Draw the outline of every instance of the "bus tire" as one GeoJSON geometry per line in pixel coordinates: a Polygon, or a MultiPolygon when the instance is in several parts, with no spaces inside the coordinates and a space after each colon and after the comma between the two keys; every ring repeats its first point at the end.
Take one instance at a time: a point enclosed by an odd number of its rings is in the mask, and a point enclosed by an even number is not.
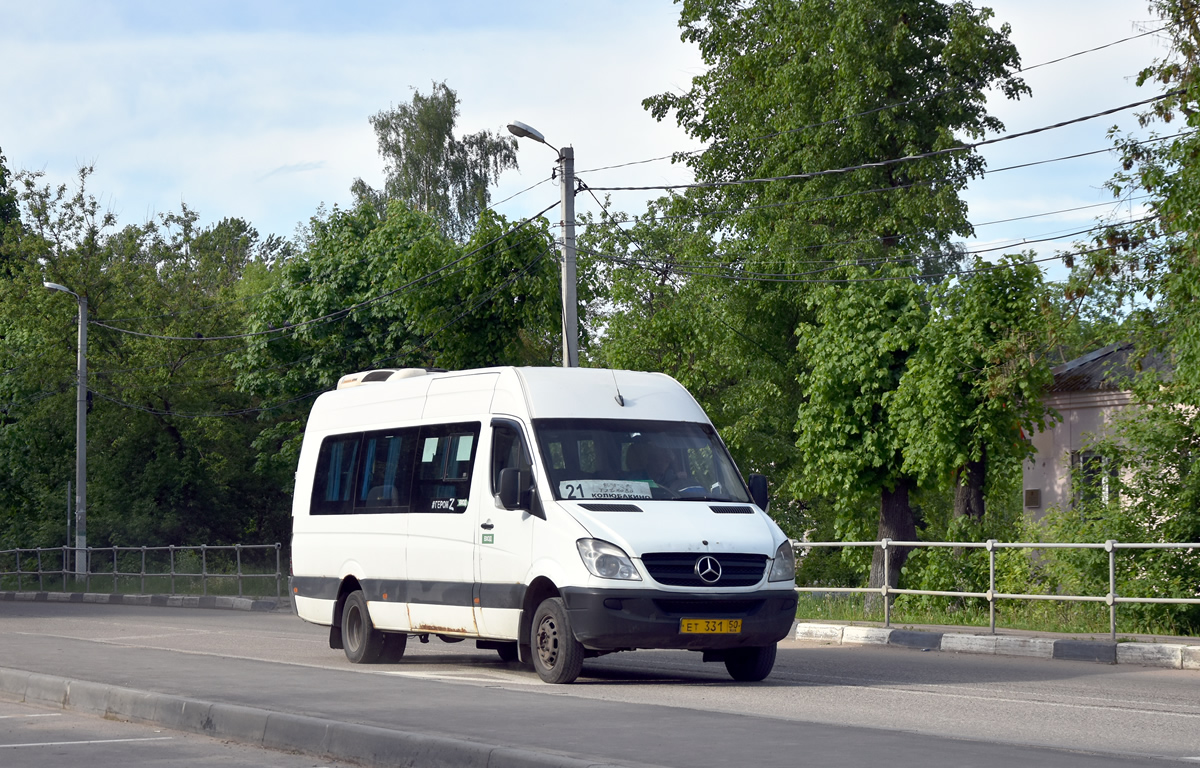
{"type": "Polygon", "coordinates": [[[532,656],[535,669],[542,681],[553,684],[563,684],[573,682],[581,672],[584,655],[584,648],[574,637],[564,602],[561,598],[554,597],[542,601],[534,615],[531,630],[532,656]]]}
{"type": "Polygon", "coordinates": [[[383,634],[374,628],[370,618],[364,594],[360,589],[348,594],[343,608],[342,621],[342,636],[345,655],[354,664],[368,664],[377,662],[383,650],[385,639],[383,634]]]}
{"type": "Polygon", "coordinates": [[[775,662],[777,651],[777,643],[767,646],[735,649],[728,652],[724,662],[728,672],[734,680],[742,682],[757,682],[765,679],[770,673],[775,662]]]}

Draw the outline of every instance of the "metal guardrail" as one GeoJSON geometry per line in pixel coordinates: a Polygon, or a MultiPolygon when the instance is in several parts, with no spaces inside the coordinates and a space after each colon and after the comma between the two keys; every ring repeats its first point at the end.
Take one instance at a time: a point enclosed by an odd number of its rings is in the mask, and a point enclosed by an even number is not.
{"type": "Polygon", "coordinates": [[[877,547],[883,550],[885,581],[889,580],[890,550],[897,548],[942,548],[985,549],[989,555],[989,584],[987,592],[970,592],[902,589],[885,584],[880,587],[797,587],[797,592],[842,593],[878,593],[883,597],[885,626],[890,627],[891,611],[890,595],[914,595],[979,598],[988,600],[991,634],[996,632],[996,601],[1002,599],[1064,601],[1069,602],[1102,602],[1109,606],[1111,638],[1116,641],[1116,614],[1118,604],[1163,604],[1200,605],[1200,598],[1148,598],[1119,596],[1116,591],[1116,551],[1121,550],[1179,549],[1200,550],[1200,543],[1127,543],[1111,540],[1101,543],[1041,543],[1001,542],[991,539],[984,542],[956,542],[900,541],[884,539],[870,542],[816,542],[792,541],[794,550],[818,547],[877,547]],[[1080,596],[1057,594],[1029,594],[1001,593],[996,591],[996,552],[1001,549],[1058,549],[1105,550],[1108,554],[1109,576],[1109,591],[1104,596],[1080,596]]]}
{"type": "Polygon", "coordinates": [[[0,579],[16,576],[17,591],[23,591],[26,579],[31,583],[36,578],[39,591],[46,591],[46,582],[60,580],[63,592],[71,591],[83,581],[83,591],[90,591],[92,579],[111,578],[114,593],[120,579],[140,579],[140,591],[145,594],[147,578],[169,579],[169,594],[176,595],[176,579],[200,579],[201,595],[208,595],[210,582],[236,580],[238,597],[244,596],[244,580],[274,579],[276,599],[280,599],[282,589],[281,544],[252,545],[137,547],[88,547],[86,553],[73,547],[39,548],[0,550],[0,579]],[[274,571],[247,571],[244,567],[243,553],[274,550],[274,571]],[[199,572],[177,570],[180,554],[198,552],[199,572]],[[225,567],[210,568],[210,557],[215,553],[233,553],[232,560],[226,559],[225,567]],[[86,557],[86,566],[81,574],[70,567],[72,554],[77,558],[86,557]],[[153,570],[156,560],[166,570],[153,570]],[[97,567],[100,560],[106,564],[104,568],[97,567]],[[152,569],[147,569],[148,555],[152,569]],[[138,569],[131,570],[130,562],[138,569]]]}

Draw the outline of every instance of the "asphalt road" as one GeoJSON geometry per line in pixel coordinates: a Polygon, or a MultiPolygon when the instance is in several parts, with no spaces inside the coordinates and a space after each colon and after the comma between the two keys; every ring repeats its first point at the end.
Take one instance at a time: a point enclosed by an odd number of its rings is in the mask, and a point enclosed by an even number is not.
{"type": "Polygon", "coordinates": [[[303,755],[291,754],[138,724],[119,722],[41,707],[0,700],[0,764],[8,768],[56,768],[85,764],[90,768],[128,768],[132,766],[155,766],[163,768],[309,768],[317,766],[350,768],[348,764],[334,763],[303,755]]]}
{"type": "Polygon", "coordinates": [[[720,664],[702,664],[698,654],[659,651],[618,654],[587,662],[579,682],[568,686],[544,686],[534,674],[470,643],[411,642],[404,661],[393,665],[356,666],[326,646],[327,631],[289,615],[77,604],[0,603],[0,666],[212,701],[594,758],[693,768],[728,766],[861,766],[875,763],[896,766],[1105,766],[1160,765],[1181,760],[1200,763],[1200,672],[1037,659],[951,654],[892,648],[783,643],[773,676],[761,684],[733,684],[720,664]]]}

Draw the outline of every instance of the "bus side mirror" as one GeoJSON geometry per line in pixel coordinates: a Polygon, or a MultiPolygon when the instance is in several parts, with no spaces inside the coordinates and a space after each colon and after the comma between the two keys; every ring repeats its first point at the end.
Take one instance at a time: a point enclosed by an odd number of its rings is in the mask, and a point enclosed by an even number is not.
{"type": "Polygon", "coordinates": [[[766,476],[761,474],[750,474],[748,478],[749,491],[752,499],[759,508],[766,511],[769,505],[769,499],[768,480],[766,476]]]}
{"type": "Polygon", "coordinates": [[[523,473],[518,468],[505,468],[500,470],[499,481],[498,498],[501,506],[505,509],[511,510],[527,508],[528,504],[521,504],[528,499],[521,498],[526,495],[521,492],[528,484],[528,477],[522,477],[523,473]]]}

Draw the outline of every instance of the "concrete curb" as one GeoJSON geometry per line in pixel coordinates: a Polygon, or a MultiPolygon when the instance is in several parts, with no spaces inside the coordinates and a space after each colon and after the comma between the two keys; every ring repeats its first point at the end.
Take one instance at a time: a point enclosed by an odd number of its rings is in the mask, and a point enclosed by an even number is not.
{"type": "Polygon", "coordinates": [[[491,745],[474,741],[342,722],[221,703],[215,703],[45,675],[0,667],[0,695],[22,702],[71,710],[108,718],[162,725],[168,728],[332,759],[347,760],[370,766],[418,765],[433,768],[656,768],[650,765],[589,760],[565,754],[491,745]]]}
{"type": "Polygon", "coordinates": [[[290,610],[290,601],[286,598],[254,598],[219,596],[147,595],[96,593],[32,592],[0,591],[0,601],[17,602],[52,602],[127,605],[257,611],[290,610]]]}
{"type": "Polygon", "coordinates": [[[798,640],[847,645],[881,645],[952,652],[1087,661],[1110,664],[1133,664],[1174,669],[1200,670],[1200,646],[1152,643],[1119,643],[1108,641],[1087,641],[1030,637],[949,633],[803,622],[797,622],[793,637],[798,640]]]}

